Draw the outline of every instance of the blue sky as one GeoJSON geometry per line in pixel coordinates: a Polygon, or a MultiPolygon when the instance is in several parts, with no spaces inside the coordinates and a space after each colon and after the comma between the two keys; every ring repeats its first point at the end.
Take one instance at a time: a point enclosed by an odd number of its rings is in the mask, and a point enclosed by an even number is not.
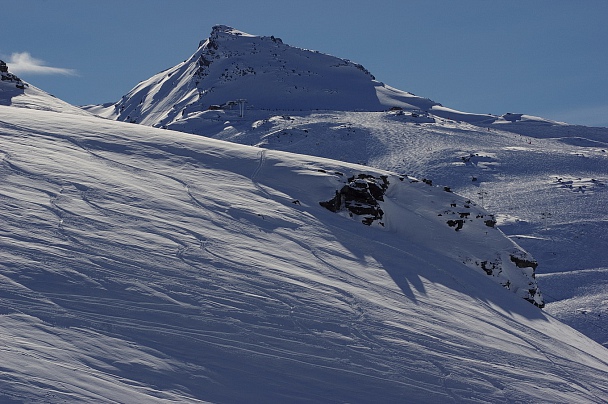
{"type": "Polygon", "coordinates": [[[116,101],[140,81],[185,59],[195,51],[200,40],[207,38],[214,24],[224,24],[252,34],[277,36],[290,45],[316,50],[361,63],[379,80],[394,87],[430,98],[449,107],[469,112],[492,113],[520,112],[573,123],[594,126],[608,126],[608,4],[605,0],[564,1],[560,0],[509,1],[467,0],[324,1],[252,0],[208,1],[200,0],[2,0],[0,55],[21,78],[64,100],[77,105],[116,101]]]}

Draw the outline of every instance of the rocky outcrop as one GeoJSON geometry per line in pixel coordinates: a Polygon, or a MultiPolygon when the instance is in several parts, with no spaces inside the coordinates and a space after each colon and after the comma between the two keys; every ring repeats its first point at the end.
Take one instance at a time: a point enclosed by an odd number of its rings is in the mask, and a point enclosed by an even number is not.
{"type": "Polygon", "coordinates": [[[14,83],[15,87],[19,89],[23,89],[28,85],[15,75],[9,72],[7,64],[4,61],[0,60],[0,80],[5,83],[14,83]]]}
{"type": "Polygon", "coordinates": [[[340,190],[336,190],[334,198],[328,201],[320,202],[320,205],[333,212],[347,211],[351,217],[357,216],[362,218],[362,223],[369,226],[375,221],[384,226],[382,220],[384,213],[379,204],[379,201],[384,201],[384,196],[389,184],[388,179],[385,175],[378,178],[368,174],[357,174],[359,175],[348,178],[347,183],[340,190]]]}
{"type": "Polygon", "coordinates": [[[538,265],[537,261],[519,257],[514,255],[510,255],[510,260],[519,268],[532,268],[534,271],[538,265]]]}
{"type": "MultiPolygon", "coordinates": [[[[436,185],[429,179],[418,180],[412,177],[398,177],[388,199],[389,178],[385,176],[360,173],[347,177],[338,172],[341,184],[335,191],[334,198],[318,203],[329,210],[359,220],[367,226],[378,225],[387,229],[409,238],[423,237],[421,232],[411,231],[411,225],[415,228],[425,225],[431,226],[431,222],[420,223],[417,218],[431,206],[442,210],[436,211],[438,218],[432,221],[438,225],[432,232],[442,233],[433,236],[445,243],[463,243],[453,251],[461,260],[463,264],[490,277],[497,283],[513,293],[540,308],[544,307],[544,301],[535,278],[535,270],[538,264],[528,253],[516,246],[496,229],[497,219],[472,201],[449,192],[443,187],[436,185]],[[420,196],[420,190],[425,195],[434,195],[422,205],[416,197],[402,206],[403,198],[408,198],[404,187],[411,187],[412,195],[420,196]],[[459,235],[455,235],[450,231],[444,232],[443,222],[459,235]],[[484,246],[480,247],[479,241],[484,239],[484,246]],[[409,185],[404,181],[408,179],[409,185]]],[[[432,248],[439,248],[443,252],[443,247],[437,247],[434,240],[420,238],[417,242],[433,244],[432,248]]]]}

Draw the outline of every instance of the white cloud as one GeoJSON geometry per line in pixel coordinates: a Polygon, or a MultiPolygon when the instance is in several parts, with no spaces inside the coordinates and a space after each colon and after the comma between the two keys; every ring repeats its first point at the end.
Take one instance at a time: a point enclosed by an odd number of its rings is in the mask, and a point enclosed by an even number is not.
{"type": "Polygon", "coordinates": [[[6,63],[12,73],[17,74],[27,73],[32,74],[48,74],[71,75],[77,75],[76,71],[73,69],[46,66],[44,61],[34,58],[27,52],[23,52],[19,53],[13,53],[6,63]]]}

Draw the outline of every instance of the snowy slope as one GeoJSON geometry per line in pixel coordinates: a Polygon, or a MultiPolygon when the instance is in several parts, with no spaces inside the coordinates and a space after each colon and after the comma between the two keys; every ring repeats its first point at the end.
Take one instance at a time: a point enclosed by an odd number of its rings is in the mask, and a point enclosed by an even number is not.
{"type": "Polygon", "coordinates": [[[170,69],[142,82],[115,104],[86,108],[93,112],[114,119],[167,128],[269,149],[282,150],[363,164],[431,180],[485,206],[496,215],[501,229],[532,253],[539,263],[540,283],[546,281],[547,310],[608,347],[608,328],[603,320],[608,314],[608,292],[595,286],[602,284],[608,264],[607,168],[608,129],[576,126],[519,113],[507,113],[501,116],[460,112],[380,83],[363,68],[346,60],[288,46],[277,38],[253,36],[225,26],[217,26],[192,57],[170,69]],[[247,98],[245,116],[241,117],[238,107],[226,102],[247,98]],[[569,294],[562,293],[572,283],[581,285],[569,294]],[[387,112],[392,106],[402,109],[387,112]]]}
{"type": "MultiPolygon", "coordinates": [[[[0,330],[2,343],[0,402],[404,402],[486,402],[490,401],[601,402],[608,398],[608,351],[509,291],[473,262],[523,252],[499,231],[470,216],[458,232],[446,223],[449,208],[462,210],[467,203],[472,215],[487,214],[480,208],[445,190],[382,171],[335,161],[226,143],[181,133],[79,116],[0,106],[0,150],[2,161],[0,260],[0,330]],[[380,204],[385,215],[368,226],[342,209],[335,213],[318,204],[332,198],[353,175],[385,176],[389,184],[380,204]]],[[[503,258],[503,270],[516,275],[517,266],[503,258]]]]}
{"type": "Polygon", "coordinates": [[[605,208],[608,204],[608,129],[555,124],[524,116],[521,121],[476,125],[437,118],[434,123],[426,123],[406,113],[386,112],[326,112],[308,113],[250,111],[242,119],[233,111],[208,111],[201,119],[177,128],[229,141],[353,162],[432,180],[434,185],[450,187],[453,191],[469,198],[496,215],[499,227],[534,256],[539,263],[537,270],[541,286],[548,275],[554,279],[542,289],[548,304],[546,310],[602,343],[608,346],[608,329],[604,319],[608,314],[608,292],[601,287],[608,264],[608,216],[605,208]],[[579,285],[575,290],[569,289],[572,283],[579,285]],[[561,290],[571,290],[567,296],[561,290]]]}

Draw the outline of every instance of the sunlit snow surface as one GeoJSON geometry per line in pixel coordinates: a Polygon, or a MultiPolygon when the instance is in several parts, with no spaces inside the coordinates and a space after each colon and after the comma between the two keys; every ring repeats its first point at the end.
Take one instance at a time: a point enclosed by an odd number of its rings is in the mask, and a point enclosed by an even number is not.
{"type": "MultiPolygon", "coordinates": [[[[387,174],[345,163],[220,142],[197,136],[81,116],[0,106],[1,209],[0,214],[0,401],[7,402],[462,402],[514,401],[601,402],[608,398],[608,351],[512,293],[459,259],[487,254],[513,247],[501,231],[474,222],[457,233],[438,214],[446,203],[462,204],[466,200],[444,190],[390,174],[385,226],[364,226],[359,220],[327,211],[318,202],[331,198],[345,176],[362,172],[387,174]]],[[[336,123],[336,134],[348,136],[351,118],[336,123]]],[[[431,131],[434,136],[458,137],[457,127],[448,134],[431,131]]]]}
{"type": "Polygon", "coordinates": [[[607,305],[608,291],[595,286],[603,281],[608,261],[608,129],[565,125],[524,116],[519,122],[496,122],[492,124],[480,125],[434,117],[434,123],[425,123],[422,118],[413,118],[409,113],[393,112],[347,112],[333,111],[302,113],[291,111],[275,114],[262,111],[250,111],[242,119],[233,111],[207,111],[194,118],[176,122],[174,128],[229,141],[353,162],[432,180],[435,185],[450,187],[456,192],[469,198],[496,215],[500,228],[538,260],[539,283],[548,303],[546,310],[603,344],[608,345],[607,305]],[[551,290],[563,280],[558,289],[568,289],[571,279],[579,277],[579,270],[598,270],[596,279],[588,273],[575,282],[588,282],[586,286],[579,287],[569,296],[586,299],[585,292],[594,288],[593,303],[587,302],[597,315],[592,324],[575,303],[556,305],[563,294],[551,290]],[[561,276],[543,287],[548,278],[543,275],[568,272],[569,278],[561,276]]]}
{"type": "Polygon", "coordinates": [[[574,126],[520,113],[497,115],[461,112],[379,82],[362,66],[348,60],[286,45],[279,38],[250,35],[226,26],[215,26],[207,40],[202,41],[194,54],[182,62],[141,82],[115,104],[86,107],[90,112],[113,119],[160,127],[277,150],[284,150],[362,164],[431,180],[471,199],[495,214],[502,230],[539,260],[539,280],[548,303],[546,310],[604,345],[608,345],[607,306],[608,292],[596,288],[608,266],[608,129],[574,126]],[[241,118],[233,102],[238,99],[247,99],[245,116],[241,118]],[[567,296],[561,293],[572,282],[581,286],[567,296]],[[591,308],[598,316],[592,317],[583,314],[591,308]],[[584,299],[586,309],[582,309],[576,299],[584,299]],[[569,276],[552,276],[563,272],[569,276]],[[594,271],[583,275],[578,271],[594,271]]]}

